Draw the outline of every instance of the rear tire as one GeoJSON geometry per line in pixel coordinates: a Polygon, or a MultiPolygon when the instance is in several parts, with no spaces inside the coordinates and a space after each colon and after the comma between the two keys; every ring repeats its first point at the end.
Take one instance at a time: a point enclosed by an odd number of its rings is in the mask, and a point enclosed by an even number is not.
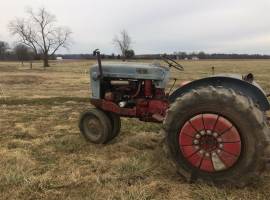
{"type": "Polygon", "coordinates": [[[182,95],[170,106],[163,127],[166,134],[166,139],[169,152],[180,174],[189,180],[196,179],[201,179],[210,182],[225,184],[228,183],[241,187],[250,183],[259,176],[265,168],[266,163],[266,159],[269,155],[269,129],[266,122],[264,112],[258,109],[250,99],[231,90],[220,87],[216,88],[210,87],[201,88],[182,95]],[[233,128],[221,131],[222,124],[233,128]],[[202,116],[202,121],[199,117],[202,116]]]}
{"type": "Polygon", "coordinates": [[[81,133],[85,138],[87,141],[98,144],[103,144],[109,141],[111,136],[112,130],[112,125],[110,120],[108,116],[102,111],[98,109],[94,108],[93,108],[86,111],[81,114],[79,122],[79,126],[81,133]]]}

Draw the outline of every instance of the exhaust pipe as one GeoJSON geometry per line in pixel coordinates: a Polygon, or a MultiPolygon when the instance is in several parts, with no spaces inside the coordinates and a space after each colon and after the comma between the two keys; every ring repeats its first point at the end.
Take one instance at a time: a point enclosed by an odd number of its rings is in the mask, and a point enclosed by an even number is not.
{"type": "Polygon", "coordinates": [[[103,73],[101,61],[101,58],[99,49],[95,49],[93,52],[93,55],[96,56],[97,56],[98,65],[99,69],[99,77],[102,81],[103,77],[103,73]]]}

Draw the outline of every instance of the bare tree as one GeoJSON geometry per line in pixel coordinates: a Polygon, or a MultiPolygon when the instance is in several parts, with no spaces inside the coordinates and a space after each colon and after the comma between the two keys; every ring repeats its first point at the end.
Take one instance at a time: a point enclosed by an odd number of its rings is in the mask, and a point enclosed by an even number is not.
{"type": "Polygon", "coordinates": [[[6,55],[7,51],[9,48],[9,46],[7,42],[1,41],[0,42],[0,59],[4,59],[6,55]]]}
{"type": "Polygon", "coordinates": [[[44,8],[40,8],[37,12],[33,12],[32,9],[27,10],[28,18],[17,19],[10,22],[9,27],[11,34],[19,36],[19,43],[24,44],[32,49],[36,56],[40,53],[43,60],[43,67],[49,67],[49,63],[48,61],[50,57],[54,55],[57,50],[62,47],[67,48],[69,44],[69,40],[70,38],[71,32],[69,28],[57,26],[56,24],[56,20],[55,16],[51,14],[44,8]]]}
{"type": "Polygon", "coordinates": [[[115,37],[113,40],[113,42],[116,46],[116,47],[120,49],[121,52],[123,57],[126,58],[127,56],[127,54],[130,50],[131,46],[131,42],[132,42],[131,38],[128,34],[126,30],[122,30],[120,33],[120,37],[116,36],[115,37]]]}

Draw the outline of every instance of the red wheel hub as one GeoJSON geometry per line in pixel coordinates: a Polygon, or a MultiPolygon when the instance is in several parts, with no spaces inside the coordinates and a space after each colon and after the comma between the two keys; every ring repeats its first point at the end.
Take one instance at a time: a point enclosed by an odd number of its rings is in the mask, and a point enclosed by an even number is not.
{"type": "Polygon", "coordinates": [[[179,143],[180,149],[183,155],[188,162],[193,166],[207,172],[213,172],[225,170],[231,167],[236,163],[240,156],[241,150],[241,140],[239,132],[236,128],[229,120],[222,116],[215,114],[199,114],[186,122],[180,131],[179,136],[179,143]]]}

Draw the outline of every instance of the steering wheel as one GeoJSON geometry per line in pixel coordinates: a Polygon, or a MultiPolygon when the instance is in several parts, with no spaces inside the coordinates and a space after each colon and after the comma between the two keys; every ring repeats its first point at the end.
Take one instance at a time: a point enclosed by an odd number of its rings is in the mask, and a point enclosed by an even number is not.
{"type": "Polygon", "coordinates": [[[185,70],[183,69],[185,68],[174,60],[170,58],[165,55],[161,55],[161,59],[168,64],[169,67],[173,67],[178,70],[181,71],[185,70]]]}

